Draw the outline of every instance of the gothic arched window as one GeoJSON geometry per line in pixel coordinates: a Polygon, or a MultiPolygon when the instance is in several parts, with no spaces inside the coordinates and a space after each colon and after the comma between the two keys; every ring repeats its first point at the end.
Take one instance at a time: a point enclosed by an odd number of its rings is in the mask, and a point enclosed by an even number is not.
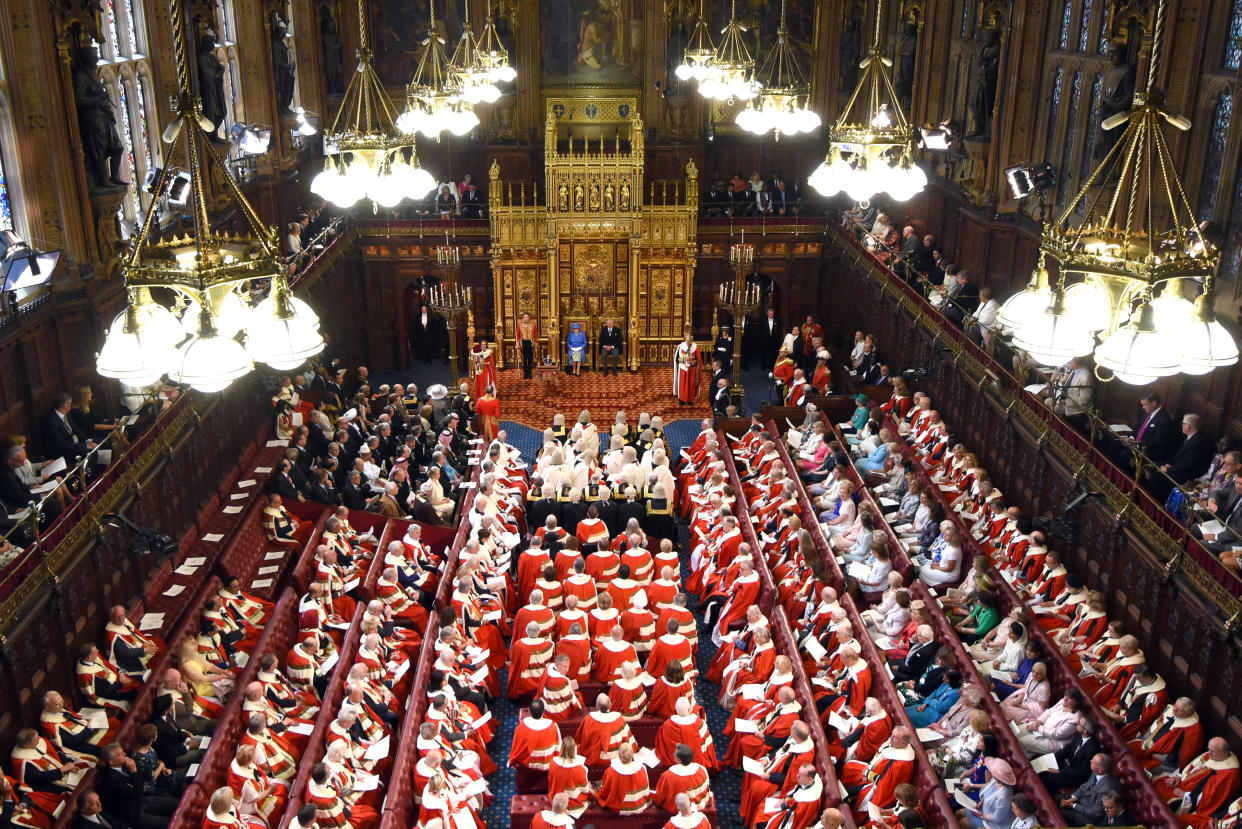
{"type": "Polygon", "coordinates": [[[1058,49],[1063,51],[1068,48],[1073,4],[1073,0],[1064,0],[1060,25],[1058,40],[1058,49]]]}
{"type": "Polygon", "coordinates": [[[239,56],[236,38],[236,24],[233,0],[216,0],[216,20],[217,26],[215,55],[224,67],[225,111],[223,133],[226,137],[233,124],[246,121],[241,78],[239,70],[239,56]]]}
{"type": "Polygon", "coordinates": [[[1060,179],[1062,183],[1058,197],[1058,205],[1064,205],[1071,189],[1069,179],[1075,143],[1082,87],[1082,71],[1076,71],[1072,82],[1069,108],[1067,113],[1065,138],[1061,146],[1060,179]]]}
{"type": "Polygon", "coordinates": [[[1199,220],[1215,218],[1220,177],[1231,120],[1232,110],[1232,94],[1227,91],[1220,94],[1213,112],[1209,140],[1203,160],[1203,170],[1196,216],[1199,220]]]}
{"type": "MultiPolygon", "coordinates": [[[[1090,99],[1091,103],[1087,123],[1087,133],[1081,167],[1081,173],[1078,186],[1083,186],[1091,174],[1093,168],[1095,145],[1098,133],[1095,125],[1098,117],[1098,104],[1101,96],[1102,82],[1102,76],[1097,73],[1093,84],[1090,99]]],[[[1085,210],[1086,200],[1079,204],[1079,212],[1085,210]]]]}
{"type": "Polygon", "coordinates": [[[1063,69],[1059,66],[1055,72],[1052,85],[1045,144],[1049,148],[1053,146],[1057,129],[1062,90],[1063,76],[1063,69]]]}
{"type": "Polygon", "coordinates": [[[1228,29],[1226,37],[1222,62],[1225,69],[1236,70],[1242,65],[1242,0],[1232,0],[1228,29]]]}
{"type": "Polygon", "coordinates": [[[4,142],[0,139],[0,230],[14,230],[14,225],[12,211],[5,172],[4,159],[4,142]]]}
{"type": "Polygon", "coordinates": [[[1082,52],[1086,52],[1089,47],[1090,34],[1093,4],[1092,0],[1083,0],[1080,23],[1077,47],[1077,51],[1082,52]]]}
{"type": "MultiPolygon", "coordinates": [[[[121,175],[129,180],[129,199],[132,205],[135,219],[143,213],[143,207],[140,195],[141,189],[138,179],[138,167],[135,161],[133,133],[129,108],[132,97],[127,90],[127,82],[123,80],[117,84],[117,109],[121,130],[121,137],[125,152],[125,168],[121,175]]],[[[127,210],[123,205],[118,211],[118,220],[125,221],[127,217],[127,210]]]]}

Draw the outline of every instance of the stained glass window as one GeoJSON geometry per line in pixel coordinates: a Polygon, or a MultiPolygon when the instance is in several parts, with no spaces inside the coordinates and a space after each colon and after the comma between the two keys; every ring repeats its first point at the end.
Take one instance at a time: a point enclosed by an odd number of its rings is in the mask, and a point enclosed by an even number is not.
{"type": "Polygon", "coordinates": [[[1222,93],[1214,110],[1208,146],[1203,161],[1203,174],[1200,184],[1200,195],[1195,218],[1204,219],[1213,219],[1216,210],[1219,179],[1219,174],[1222,167],[1232,112],[1232,94],[1226,91],[1222,93]]]}
{"type": "MultiPolygon", "coordinates": [[[[1094,163],[1093,158],[1098,131],[1096,127],[1096,123],[1098,116],[1098,104],[1101,96],[1102,76],[1097,74],[1094,81],[1090,98],[1090,111],[1087,122],[1087,133],[1081,167],[1081,173],[1079,187],[1085,184],[1091,174],[1094,163]]],[[[1078,207],[1080,212],[1084,212],[1087,200],[1083,200],[1078,207]]]]}
{"type": "Polygon", "coordinates": [[[125,150],[125,155],[128,165],[129,191],[134,210],[135,217],[142,212],[139,183],[137,180],[138,170],[134,157],[134,145],[126,83],[121,81],[118,85],[119,114],[122,130],[122,138],[125,150]]]}
{"type": "Polygon", "coordinates": [[[1076,134],[1082,85],[1082,76],[1081,71],[1076,71],[1072,82],[1070,103],[1067,115],[1067,122],[1065,139],[1062,145],[1061,171],[1060,178],[1062,185],[1059,192],[1058,204],[1063,205],[1066,201],[1071,188],[1068,178],[1070,174],[1070,165],[1076,143],[1076,134]]]}
{"type": "Polygon", "coordinates": [[[120,44],[116,15],[115,0],[105,0],[104,9],[104,16],[107,29],[106,34],[108,50],[108,58],[115,59],[123,54],[120,44]]]}
{"type": "Polygon", "coordinates": [[[1065,0],[1063,7],[1058,43],[1058,48],[1065,51],[1068,47],[1072,10],[1072,0],[1065,0]]]}
{"type": "Polygon", "coordinates": [[[1092,13],[1093,4],[1092,0],[1083,0],[1077,48],[1078,52],[1086,52],[1089,44],[1092,13]]]}
{"type": "Polygon", "coordinates": [[[135,109],[140,147],[143,155],[145,169],[149,172],[153,167],[150,133],[145,104],[145,86],[142,78],[138,76],[135,80],[135,109]]]}
{"type": "Polygon", "coordinates": [[[140,43],[136,28],[137,15],[138,13],[134,6],[133,0],[124,0],[125,15],[129,40],[129,54],[136,54],[139,50],[140,43]]]}
{"type": "Polygon", "coordinates": [[[1237,70],[1242,62],[1242,0],[1232,0],[1230,15],[1222,62],[1225,69],[1237,70]]]}
{"type": "Polygon", "coordinates": [[[10,230],[14,229],[12,211],[8,193],[7,182],[5,174],[2,147],[0,147],[0,230],[10,230]]]}
{"type": "Polygon", "coordinates": [[[1062,87],[1063,75],[1062,67],[1058,67],[1055,72],[1053,80],[1049,112],[1048,116],[1045,146],[1049,148],[1053,145],[1057,128],[1062,87]]]}

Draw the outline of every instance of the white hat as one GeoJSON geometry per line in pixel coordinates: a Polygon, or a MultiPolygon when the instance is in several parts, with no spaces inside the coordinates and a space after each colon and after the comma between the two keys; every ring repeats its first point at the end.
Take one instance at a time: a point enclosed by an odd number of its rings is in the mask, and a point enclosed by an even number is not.
{"type": "Polygon", "coordinates": [[[352,408],[343,415],[343,419],[347,421],[347,422],[351,422],[357,418],[358,412],[356,408],[352,408]]]}
{"type": "Polygon", "coordinates": [[[442,384],[436,384],[431,386],[428,390],[429,397],[434,400],[444,399],[447,395],[447,388],[442,384]]]}

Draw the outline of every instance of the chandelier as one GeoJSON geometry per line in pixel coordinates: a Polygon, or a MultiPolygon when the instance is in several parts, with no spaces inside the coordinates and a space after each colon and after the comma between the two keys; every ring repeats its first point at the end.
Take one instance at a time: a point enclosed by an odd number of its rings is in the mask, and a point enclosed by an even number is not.
{"type": "Polygon", "coordinates": [[[739,127],[756,135],[762,135],[774,130],[778,141],[780,134],[797,134],[817,129],[821,123],[820,116],[808,107],[809,85],[790,43],[786,26],[786,2],[782,0],[776,47],[769,54],[754,79],[759,88],[758,104],[752,101],[737,115],[736,122],[739,127]]]}
{"type": "Polygon", "coordinates": [[[475,57],[477,73],[494,83],[504,83],[513,82],[517,76],[516,70],[511,66],[509,56],[496,29],[490,0],[488,0],[487,17],[482,36],[477,45],[475,57]]]}
{"type": "Polygon", "coordinates": [[[434,11],[434,0],[431,1],[427,35],[423,42],[413,80],[407,88],[407,108],[396,121],[398,129],[407,134],[420,133],[428,137],[438,138],[445,131],[458,136],[467,134],[479,124],[479,118],[474,112],[471,104],[462,97],[457,74],[451,70],[443,49],[444,41],[437,33],[434,11]]]}
{"type": "Polygon", "coordinates": [[[1215,240],[1206,238],[1194,218],[1166,140],[1162,120],[1187,131],[1191,122],[1162,110],[1163,96],[1153,85],[1159,73],[1168,0],[1159,0],[1146,88],[1135,93],[1132,109],[1104,120],[1102,129],[1115,129],[1126,123],[1126,129],[1057,221],[1043,228],[1040,271],[1045,260],[1057,263],[1058,283],[1049,291],[1046,272],[1005,303],[1000,314],[1017,322],[1013,343],[1043,365],[1060,365],[1068,359],[1093,353],[1100,380],[1119,379],[1130,384],[1145,384],[1176,373],[1201,374],[1238,361],[1238,346],[1213,313],[1214,283],[1219,257],[1215,240]],[[1194,303],[1185,298],[1185,290],[1203,285],[1194,303]],[[1046,295],[1043,313],[1028,313],[1046,295]],[[1072,216],[1083,209],[1082,222],[1072,227],[1072,216]]]}
{"type": "Polygon", "coordinates": [[[407,198],[422,199],[436,187],[435,179],[418,165],[414,134],[399,131],[396,126],[396,113],[374,69],[366,10],[367,0],[358,0],[358,16],[360,37],[357,66],[332,126],[324,132],[325,167],[311,182],[311,191],[341,208],[349,208],[365,196],[377,206],[392,207],[407,198]]]}
{"type": "MultiPolygon", "coordinates": [[[[461,95],[469,104],[494,103],[500,96],[500,91],[496,84],[497,78],[493,77],[493,70],[482,63],[483,51],[471,28],[469,12],[470,1],[466,0],[463,21],[463,31],[452,56],[451,65],[461,95]]],[[[507,65],[507,55],[505,61],[505,68],[511,70],[507,65]]],[[[499,46],[498,37],[494,45],[499,46]]]]}
{"type": "Polygon", "coordinates": [[[682,62],[675,68],[675,74],[680,80],[701,82],[708,78],[711,73],[711,63],[716,53],[705,18],[704,0],[700,0],[698,17],[683,55],[682,62]]]}
{"type": "Polygon", "coordinates": [[[895,201],[906,201],[925,188],[927,181],[926,173],[913,162],[914,131],[906,119],[896,95],[889,72],[892,62],[881,54],[881,28],[883,0],[877,0],[873,43],[869,55],[859,66],[863,71],[857,86],[837,121],[830,129],[828,152],[824,162],[808,178],[808,183],[826,197],[842,191],[855,201],[865,201],[884,191],[895,201]]]}
{"type": "Polygon", "coordinates": [[[222,162],[213,155],[206,138],[213,125],[201,115],[201,100],[193,95],[188,68],[184,13],[179,0],[171,0],[170,7],[179,92],[171,104],[175,118],[162,137],[169,144],[168,159],[184,158],[183,172],[168,166],[156,172],[154,193],[158,199],[171,184],[189,180],[184,202],[192,219],[192,234],[164,239],[152,234],[158,210],[148,210],[140,230],[122,256],[122,273],[127,293],[127,307],[110,325],[96,363],[98,374],[137,387],[149,386],[165,376],[204,392],[217,392],[251,371],[256,361],[284,370],[298,367],[324,347],[316,315],[305,303],[291,296],[279,255],[277,231],[264,225],[222,162]],[[204,173],[208,164],[215,165],[247,232],[235,234],[212,230],[208,215],[204,173]],[[251,308],[243,287],[260,280],[270,280],[269,296],[251,308]],[[169,307],[156,301],[155,294],[170,298],[169,307]]]}
{"type": "Polygon", "coordinates": [[[707,98],[732,104],[737,99],[749,101],[760,92],[753,78],[754,61],[741,35],[748,30],[738,23],[736,16],[736,0],[732,0],[730,21],[721,32],[723,36],[718,48],[706,65],[706,76],[699,81],[698,92],[707,98]]]}

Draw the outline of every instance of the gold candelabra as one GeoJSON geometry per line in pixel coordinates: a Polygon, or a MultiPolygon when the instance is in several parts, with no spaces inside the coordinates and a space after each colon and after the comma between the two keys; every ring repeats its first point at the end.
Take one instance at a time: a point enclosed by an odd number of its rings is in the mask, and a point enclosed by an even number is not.
{"type": "Polygon", "coordinates": [[[436,246],[433,250],[437,267],[443,274],[441,285],[429,288],[428,305],[429,309],[444,316],[448,330],[449,350],[452,384],[455,389],[460,382],[459,367],[458,328],[460,318],[465,317],[467,342],[472,342],[474,337],[474,324],[472,300],[472,289],[459,284],[461,265],[460,248],[450,244],[446,235],[445,245],[436,246]]]}
{"type": "Polygon", "coordinates": [[[734,282],[721,284],[717,299],[718,308],[732,316],[734,331],[734,349],[732,371],[733,382],[730,388],[730,402],[741,410],[743,405],[744,391],[741,381],[741,321],[761,305],[761,292],[759,286],[747,284],[747,278],[755,269],[754,261],[755,253],[754,244],[743,243],[730,245],[729,264],[734,273],[734,282]]]}

